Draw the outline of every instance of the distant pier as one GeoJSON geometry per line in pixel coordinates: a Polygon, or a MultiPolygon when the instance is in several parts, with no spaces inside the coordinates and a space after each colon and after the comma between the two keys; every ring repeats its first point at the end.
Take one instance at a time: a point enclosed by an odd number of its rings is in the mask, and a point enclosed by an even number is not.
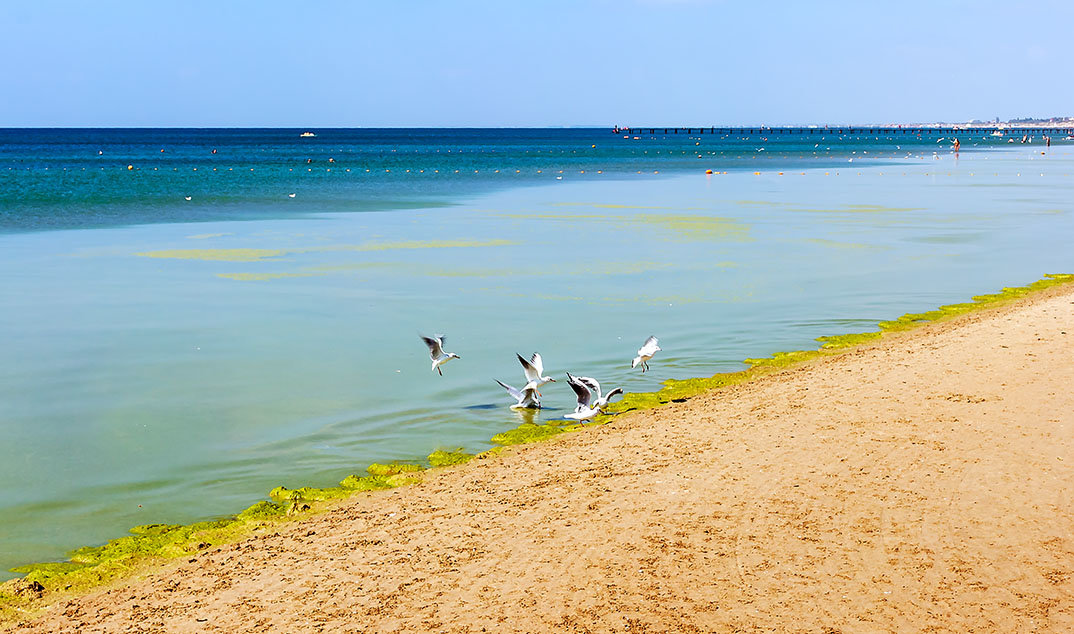
{"type": "Polygon", "coordinates": [[[639,135],[705,134],[727,136],[776,135],[876,135],[891,136],[904,135],[911,136],[947,135],[990,136],[997,132],[1004,136],[1019,135],[1074,135],[1074,127],[1031,127],[1003,126],[945,127],[907,127],[837,126],[815,127],[659,127],[641,126],[643,127],[614,127],[612,133],[634,136],[639,135]]]}

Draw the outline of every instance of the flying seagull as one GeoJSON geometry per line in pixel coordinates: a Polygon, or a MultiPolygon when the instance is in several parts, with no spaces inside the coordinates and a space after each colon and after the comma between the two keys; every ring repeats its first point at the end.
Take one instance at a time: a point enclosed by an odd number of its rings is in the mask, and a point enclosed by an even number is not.
{"type": "Polygon", "coordinates": [[[577,404],[575,412],[565,415],[566,418],[583,422],[590,420],[601,413],[601,408],[597,406],[591,406],[592,394],[590,389],[587,385],[568,373],[568,383],[577,396],[577,404]]]}
{"type": "Polygon", "coordinates": [[[536,390],[541,386],[549,382],[556,382],[551,376],[543,376],[543,360],[540,354],[535,352],[528,361],[516,352],[516,355],[523,368],[527,382],[523,389],[530,388],[536,390]]]}
{"type": "Polygon", "coordinates": [[[632,370],[640,364],[643,368],[643,372],[649,370],[648,361],[661,349],[658,345],[658,339],[654,336],[650,336],[638,351],[638,355],[633,360],[631,366],[632,370]]]}
{"type": "Polygon", "coordinates": [[[517,403],[509,407],[512,409],[538,409],[541,407],[539,397],[536,388],[527,387],[521,390],[508,385],[498,380],[495,381],[507,391],[510,396],[516,399],[517,403]]]}
{"type": "Polygon", "coordinates": [[[443,374],[439,366],[451,360],[460,358],[458,354],[446,352],[443,349],[445,338],[443,334],[438,334],[431,337],[420,335],[421,338],[429,348],[432,364],[431,369],[436,371],[442,376],[443,374]]]}

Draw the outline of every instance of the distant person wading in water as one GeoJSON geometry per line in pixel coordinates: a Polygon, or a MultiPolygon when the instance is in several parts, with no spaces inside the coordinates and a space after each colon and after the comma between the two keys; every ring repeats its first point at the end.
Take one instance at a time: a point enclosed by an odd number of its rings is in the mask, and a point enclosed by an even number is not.
{"type": "Polygon", "coordinates": [[[953,143],[953,148],[955,153],[958,153],[960,148],[960,141],[956,138],[953,143]]]}

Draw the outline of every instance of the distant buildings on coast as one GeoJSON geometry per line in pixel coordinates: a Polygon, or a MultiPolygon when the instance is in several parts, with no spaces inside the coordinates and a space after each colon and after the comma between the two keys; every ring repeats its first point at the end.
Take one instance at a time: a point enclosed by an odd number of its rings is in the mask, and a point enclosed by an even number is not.
{"type": "Polygon", "coordinates": [[[1011,119],[1007,121],[1001,121],[998,117],[988,121],[974,120],[963,123],[950,123],[942,122],[938,123],[904,124],[904,127],[959,129],[966,128],[995,128],[999,129],[1012,128],[1045,128],[1049,129],[1060,128],[1074,128],[1074,117],[1060,117],[1042,118],[1028,117],[1011,119]]]}

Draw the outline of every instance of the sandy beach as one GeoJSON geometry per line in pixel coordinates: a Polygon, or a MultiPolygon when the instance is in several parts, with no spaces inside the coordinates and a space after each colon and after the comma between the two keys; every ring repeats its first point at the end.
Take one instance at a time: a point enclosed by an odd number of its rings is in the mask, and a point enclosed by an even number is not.
{"type": "Polygon", "coordinates": [[[1074,421],[1074,286],[1064,284],[1004,307],[886,337],[880,343],[658,409],[622,415],[610,423],[448,469],[428,471],[419,485],[357,496],[327,513],[247,541],[207,551],[141,581],[56,605],[39,620],[15,626],[15,631],[234,632],[560,631],[579,632],[747,631],[828,632],[1004,631],[1063,632],[1074,630],[1074,513],[1068,486],[1074,479],[1074,446],[1068,428],[1074,421]]]}

